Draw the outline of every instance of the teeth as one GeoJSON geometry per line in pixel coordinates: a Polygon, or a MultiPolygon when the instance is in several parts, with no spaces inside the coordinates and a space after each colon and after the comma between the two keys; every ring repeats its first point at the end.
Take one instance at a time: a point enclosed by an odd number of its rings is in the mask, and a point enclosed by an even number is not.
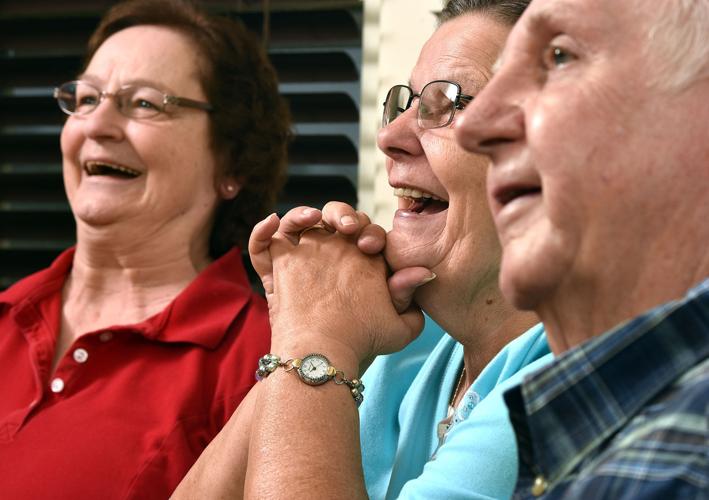
{"type": "Polygon", "coordinates": [[[140,172],[137,171],[124,166],[102,162],[90,161],[85,164],[86,169],[89,174],[95,174],[99,172],[103,166],[135,177],[140,176],[140,172]]]}
{"type": "Polygon", "coordinates": [[[419,199],[431,199],[435,201],[442,201],[441,199],[431,194],[427,193],[415,188],[404,188],[398,187],[394,189],[394,195],[397,197],[419,199]]]}

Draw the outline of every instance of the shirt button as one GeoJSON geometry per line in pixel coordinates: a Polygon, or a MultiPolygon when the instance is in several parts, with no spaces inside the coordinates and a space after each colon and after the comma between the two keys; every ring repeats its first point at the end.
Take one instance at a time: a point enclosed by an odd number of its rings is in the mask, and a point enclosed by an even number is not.
{"type": "Polygon", "coordinates": [[[64,388],[64,381],[60,378],[56,378],[51,381],[51,390],[53,393],[57,393],[61,392],[64,388]]]}
{"type": "Polygon", "coordinates": [[[538,497],[542,495],[546,492],[548,485],[546,480],[543,475],[540,475],[535,478],[531,491],[533,496],[538,497]]]}
{"type": "Polygon", "coordinates": [[[73,359],[78,363],[84,363],[87,361],[88,357],[88,353],[85,349],[81,348],[77,348],[73,353],[73,359]]]}
{"type": "Polygon", "coordinates": [[[113,333],[111,332],[104,332],[99,335],[99,340],[102,342],[107,342],[111,340],[113,336],[113,333]]]}

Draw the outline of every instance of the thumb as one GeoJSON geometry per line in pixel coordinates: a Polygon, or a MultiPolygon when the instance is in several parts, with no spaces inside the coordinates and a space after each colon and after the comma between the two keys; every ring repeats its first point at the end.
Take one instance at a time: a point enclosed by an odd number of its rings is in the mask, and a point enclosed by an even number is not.
{"type": "Polygon", "coordinates": [[[424,316],[421,310],[417,307],[411,307],[407,310],[399,315],[409,333],[409,337],[405,345],[407,345],[415,339],[422,332],[424,325],[424,316]]]}
{"type": "Polygon", "coordinates": [[[398,271],[388,278],[387,283],[392,302],[397,312],[401,314],[408,310],[412,302],[414,294],[418,287],[422,286],[436,278],[436,274],[423,267],[409,267],[398,271]]]}

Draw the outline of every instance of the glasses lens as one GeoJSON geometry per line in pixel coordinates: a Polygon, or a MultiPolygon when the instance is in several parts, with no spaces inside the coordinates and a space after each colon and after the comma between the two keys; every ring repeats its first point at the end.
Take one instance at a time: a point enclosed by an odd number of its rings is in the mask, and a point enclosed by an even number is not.
{"type": "Polygon", "coordinates": [[[382,121],[382,127],[387,125],[408,109],[412,92],[407,86],[401,85],[396,85],[389,90],[384,106],[384,111],[382,121]]]}
{"type": "Polygon", "coordinates": [[[87,84],[75,81],[73,82],[68,82],[60,86],[55,92],[55,96],[60,107],[66,114],[84,114],[89,112],[94,109],[100,97],[98,90],[87,84]]]}
{"type": "Polygon", "coordinates": [[[74,107],[73,114],[87,114],[94,110],[100,100],[100,91],[88,84],[81,82],[74,82],[73,87],[73,105],[74,107]]]}
{"type": "Polygon", "coordinates": [[[439,81],[435,81],[428,84],[422,89],[418,114],[419,124],[422,128],[428,129],[441,127],[449,124],[452,120],[455,107],[456,98],[459,93],[459,87],[454,83],[439,81]]]}
{"type": "Polygon", "coordinates": [[[116,93],[117,103],[121,112],[125,115],[132,118],[147,118],[152,117],[163,111],[164,94],[156,89],[149,87],[125,87],[116,93]]]}

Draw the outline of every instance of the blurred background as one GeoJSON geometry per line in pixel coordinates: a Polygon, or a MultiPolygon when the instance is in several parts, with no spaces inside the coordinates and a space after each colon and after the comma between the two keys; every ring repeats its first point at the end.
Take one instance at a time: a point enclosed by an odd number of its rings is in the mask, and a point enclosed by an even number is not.
{"type": "MultiPolygon", "coordinates": [[[[212,11],[240,19],[262,38],[279,76],[281,90],[293,113],[295,138],[290,147],[289,179],[276,207],[280,214],[297,205],[321,206],[328,200],[342,200],[370,214],[376,222],[389,229],[395,201],[387,182],[383,156],[375,147],[384,96],[391,85],[406,82],[421,46],[435,28],[434,12],[441,9],[442,0],[205,0],[199,3],[212,11]]],[[[48,265],[62,250],[74,244],[74,223],[63,191],[59,135],[64,118],[51,94],[56,85],[74,79],[82,64],[85,44],[101,16],[114,2],[99,0],[3,0],[0,4],[0,289],[6,288],[19,279],[48,265]]]]}

